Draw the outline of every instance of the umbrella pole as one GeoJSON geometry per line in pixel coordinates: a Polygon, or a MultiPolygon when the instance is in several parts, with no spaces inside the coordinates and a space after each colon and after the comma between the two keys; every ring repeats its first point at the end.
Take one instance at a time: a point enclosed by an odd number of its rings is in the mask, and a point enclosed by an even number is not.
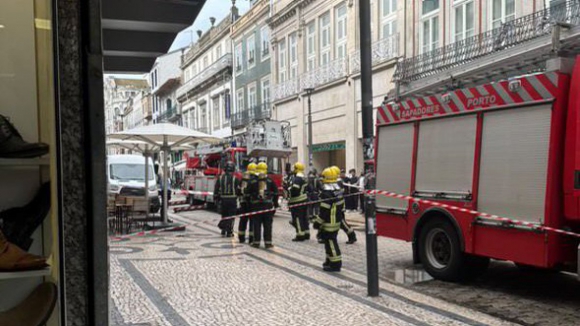
{"type": "Polygon", "coordinates": [[[167,160],[169,156],[169,149],[168,145],[167,136],[164,136],[163,147],[165,154],[163,160],[164,158],[163,171],[163,177],[164,179],[162,185],[163,183],[163,223],[166,224],[168,223],[168,214],[167,210],[168,206],[168,196],[167,194],[168,186],[167,182],[168,178],[168,165],[167,160]]]}
{"type": "Polygon", "coordinates": [[[149,216],[150,205],[149,202],[149,171],[148,160],[149,156],[148,149],[148,145],[145,145],[145,149],[144,153],[145,159],[145,195],[146,209],[145,214],[146,220],[149,216]]]}

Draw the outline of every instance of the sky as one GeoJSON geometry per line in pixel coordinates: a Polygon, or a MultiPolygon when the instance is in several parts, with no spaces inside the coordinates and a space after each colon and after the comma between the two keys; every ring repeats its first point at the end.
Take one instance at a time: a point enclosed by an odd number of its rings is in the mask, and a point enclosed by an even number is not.
{"type": "MultiPolygon", "coordinates": [[[[216,19],[215,26],[225,17],[230,14],[230,10],[232,5],[231,0],[207,0],[204,6],[193,24],[178,34],[169,50],[169,52],[189,45],[193,38],[193,42],[196,42],[198,38],[196,31],[201,30],[205,33],[211,26],[210,17],[215,17],[216,19]]],[[[250,0],[236,0],[236,6],[238,7],[240,15],[243,15],[250,7],[250,0]]],[[[141,75],[126,74],[118,75],[106,75],[108,76],[112,76],[125,78],[138,79],[144,78],[145,75],[141,75]]]]}

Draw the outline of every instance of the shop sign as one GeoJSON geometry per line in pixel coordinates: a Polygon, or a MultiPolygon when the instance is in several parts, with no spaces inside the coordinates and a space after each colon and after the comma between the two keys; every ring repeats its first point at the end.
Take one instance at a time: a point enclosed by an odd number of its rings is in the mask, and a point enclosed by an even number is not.
{"type": "Polygon", "coordinates": [[[343,150],[345,149],[345,145],[344,141],[339,143],[332,143],[313,145],[312,148],[312,152],[316,153],[317,152],[334,151],[339,150],[343,150]]]}

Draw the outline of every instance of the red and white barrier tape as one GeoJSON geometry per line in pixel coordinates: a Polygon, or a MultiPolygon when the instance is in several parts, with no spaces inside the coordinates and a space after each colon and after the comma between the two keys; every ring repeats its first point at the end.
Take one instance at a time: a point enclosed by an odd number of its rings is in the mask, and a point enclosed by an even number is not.
{"type": "Polygon", "coordinates": [[[450,205],[428,200],[413,197],[408,195],[404,195],[382,190],[366,190],[368,194],[382,195],[388,197],[404,200],[410,200],[412,201],[452,210],[475,215],[483,219],[487,219],[491,220],[504,222],[516,225],[526,226],[534,229],[557,233],[580,238],[580,234],[550,227],[535,224],[517,219],[503,217],[496,215],[477,211],[450,205]]]}
{"type": "Polygon", "coordinates": [[[213,196],[213,192],[201,191],[185,190],[183,190],[181,191],[182,195],[192,195],[209,196],[213,196]]]}
{"type": "Polygon", "coordinates": [[[175,206],[184,205],[188,204],[187,200],[179,200],[181,201],[176,201],[170,202],[169,201],[168,206],[175,206]]]}
{"type": "Polygon", "coordinates": [[[179,207],[174,208],[173,211],[175,213],[180,212],[193,211],[203,209],[205,208],[205,205],[197,205],[197,206],[179,207]]]}
{"type": "Polygon", "coordinates": [[[158,233],[165,232],[180,231],[185,230],[185,225],[181,225],[177,226],[173,226],[171,227],[154,230],[137,232],[125,235],[119,236],[112,236],[109,238],[113,241],[122,241],[123,239],[127,239],[131,238],[144,236],[149,235],[154,235],[158,233]]]}

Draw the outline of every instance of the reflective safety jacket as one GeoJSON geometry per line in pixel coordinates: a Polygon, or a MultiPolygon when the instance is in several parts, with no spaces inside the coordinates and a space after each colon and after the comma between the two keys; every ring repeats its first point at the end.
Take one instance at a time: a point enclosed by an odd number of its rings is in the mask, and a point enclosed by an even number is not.
{"type": "Polygon", "coordinates": [[[216,199],[227,200],[232,200],[237,199],[238,195],[240,192],[240,182],[232,173],[226,173],[221,175],[215,185],[214,192],[214,196],[216,199]]]}
{"type": "Polygon", "coordinates": [[[344,218],[344,209],[345,203],[343,195],[343,189],[336,183],[331,183],[327,184],[322,184],[320,191],[320,199],[325,201],[320,204],[320,211],[314,222],[322,231],[329,232],[336,232],[340,229],[341,223],[344,218]]]}
{"type": "Polygon", "coordinates": [[[278,195],[278,191],[277,187],[270,177],[262,174],[255,178],[250,178],[246,190],[249,199],[252,204],[265,204],[272,205],[274,200],[278,195]]]}
{"type": "Polygon", "coordinates": [[[309,199],[307,194],[310,190],[308,182],[303,174],[299,173],[293,179],[289,191],[289,197],[288,204],[296,204],[305,202],[309,199]]]}

